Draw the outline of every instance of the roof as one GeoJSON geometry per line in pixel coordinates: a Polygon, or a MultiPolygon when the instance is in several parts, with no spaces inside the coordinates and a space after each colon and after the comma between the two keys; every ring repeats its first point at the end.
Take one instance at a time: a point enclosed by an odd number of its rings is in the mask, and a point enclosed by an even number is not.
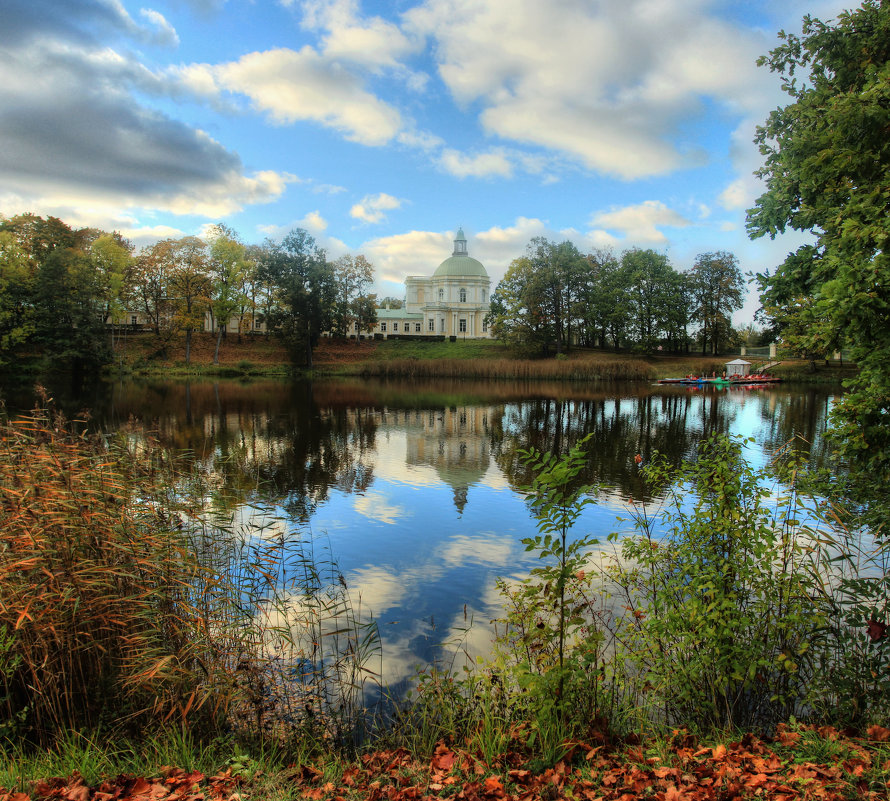
{"type": "Polygon", "coordinates": [[[434,278],[440,277],[458,276],[481,277],[488,278],[488,274],[481,262],[467,255],[452,255],[441,263],[433,274],[434,278]]]}
{"type": "Polygon", "coordinates": [[[726,363],[728,365],[749,365],[752,363],[742,359],[736,359],[726,363]]]}
{"type": "Polygon", "coordinates": [[[378,308],[376,311],[378,320],[389,320],[393,319],[397,320],[408,319],[413,320],[415,319],[422,320],[424,315],[420,313],[409,313],[405,308],[395,309],[390,309],[378,308]]]}

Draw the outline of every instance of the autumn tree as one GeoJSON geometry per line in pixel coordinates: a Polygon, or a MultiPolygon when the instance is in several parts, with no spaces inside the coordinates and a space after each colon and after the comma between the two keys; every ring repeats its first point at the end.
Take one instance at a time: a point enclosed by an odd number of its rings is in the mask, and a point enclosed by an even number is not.
{"type": "Polygon", "coordinates": [[[185,333],[185,364],[190,365],[192,332],[203,329],[205,315],[210,304],[211,283],[208,271],[208,257],[206,244],[197,237],[190,236],[175,240],[166,240],[162,245],[163,258],[167,259],[169,274],[169,287],[172,311],[177,329],[185,333]]]}
{"type": "MultiPolygon", "coordinates": [[[[887,187],[890,158],[890,4],[876,0],[865,0],[859,9],[841,13],[833,25],[805,16],[801,36],[780,32],[781,44],[758,62],[778,75],[791,101],[772,112],[755,137],[765,161],[758,173],[767,189],[747,215],[750,236],[776,236],[789,228],[812,233],[814,241],[793,252],[771,275],[760,276],[761,287],[766,293],[784,283],[781,297],[810,299],[799,308],[821,322],[816,330],[823,344],[836,342],[849,349],[860,370],[833,415],[849,453],[858,453],[875,468],[890,465],[890,268],[890,192],[887,187]]],[[[782,329],[792,321],[780,318],[782,329]]]]}
{"type": "Polygon", "coordinates": [[[124,283],[130,266],[132,247],[119,236],[101,233],[91,243],[88,251],[90,260],[96,272],[103,317],[111,327],[112,349],[114,348],[114,334],[117,323],[124,311],[124,283]]]}
{"type": "MultiPolygon", "coordinates": [[[[336,297],[332,332],[339,336],[346,336],[360,317],[366,326],[371,323],[368,302],[368,290],[373,281],[373,265],[361,254],[354,256],[346,254],[332,263],[336,287],[336,297]]],[[[363,330],[360,325],[359,330],[363,330]]]]}
{"type": "Polygon", "coordinates": [[[231,320],[246,304],[246,283],[250,266],[246,253],[246,249],[232,229],[222,224],[218,224],[210,229],[207,235],[209,242],[208,277],[211,299],[210,308],[217,333],[213,362],[216,366],[219,362],[219,350],[221,341],[231,320]]]}
{"type": "Polygon", "coordinates": [[[692,319],[699,324],[698,334],[702,344],[702,356],[709,352],[717,356],[732,335],[731,317],[733,312],[741,308],[744,301],[745,280],[735,256],[730,252],[720,252],[700,254],[688,274],[688,284],[693,301],[692,319]]]}
{"type": "Polygon", "coordinates": [[[168,244],[166,240],[147,247],[143,248],[131,264],[125,283],[124,298],[128,306],[144,315],[156,337],[164,347],[173,332],[173,322],[170,280],[170,263],[167,257],[168,244]]]}

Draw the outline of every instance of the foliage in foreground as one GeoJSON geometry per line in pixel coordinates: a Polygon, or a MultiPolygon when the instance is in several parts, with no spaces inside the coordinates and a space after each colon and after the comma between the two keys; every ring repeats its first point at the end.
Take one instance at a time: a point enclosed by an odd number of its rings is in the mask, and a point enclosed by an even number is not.
{"type": "MultiPolygon", "coordinates": [[[[568,743],[565,757],[544,770],[529,770],[526,751],[516,739],[500,759],[489,763],[478,751],[455,742],[439,742],[430,752],[417,756],[403,749],[374,750],[348,762],[306,761],[285,765],[275,753],[259,753],[254,757],[239,750],[209,766],[200,760],[185,768],[170,763],[123,759],[108,764],[108,769],[90,776],[65,770],[72,762],[42,763],[48,773],[20,764],[10,771],[0,762],[0,801],[95,799],[126,801],[151,798],[196,801],[208,799],[360,799],[396,801],[454,797],[468,801],[552,801],[557,798],[624,801],[644,796],[667,801],[731,801],[736,798],[755,797],[794,801],[886,798],[886,774],[890,765],[889,730],[873,726],[865,738],[855,738],[829,727],[815,727],[781,726],[773,739],[746,734],[715,741],[700,741],[681,729],[662,740],[597,741],[568,743]]],[[[89,754],[68,754],[76,762],[89,754]]]]}
{"type": "Polygon", "coordinates": [[[794,717],[838,725],[885,725],[890,715],[890,654],[887,649],[888,592],[887,543],[869,531],[846,525],[836,508],[798,491],[796,467],[790,456],[781,467],[781,482],[772,469],[752,467],[745,458],[744,442],[718,435],[702,443],[697,459],[674,469],[660,459],[640,468],[646,481],[665,498],[661,510],[633,506],[637,532],[610,552],[606,546],[581,558],[590,541],[567,532],[589,498],[575,480],[583,453],[577,449],[562,459],[527,453],[536,474],[529,501],[542,533],[527,542],[546,562],[521,583],[499,582],[507,613],[500,621],[494,656],[461,675],[433,672],[424,676],[410,715],[412,742],[427,748],[439,737],[453,736],[492,761],[518,738],[541,767],[563,759],[573,740],[590,740],[606,732],[622,734],[643,731],[663,734],[680,725],[708,737],[729,730],[771,731],[794,717]]]}
{"type": "Polygon", "coordinates": [[[235,524],[220,490],[209,486],[201,472],[177,473],[170,455],[143,438],[109,444],[73,430],[39,410],[32,417],[0,424],[0,735],[51,744],[65,731],[138,731],[149,721],[174,721],[204,736],[235,731],[254,738],[321,742],[326,739],[351,740],[362,702],[367,663],[378,643],[373,627],[360,626],[334,566],[326,573],[323,562],[264,507],[242,525],[235,524]]]}
{"type": "Polygon", "coordinates": [[[834,24],[806,16],[801,36],[780,32],[782,43],[759,61],[779,76],[790,103],[772,112],[755,137],[765,161],[759,173],[768,188],[747,215],[750,236],[777,235],[789,228],[813,234],[814,239],[789,255],[773,274],[758,275],[763,308],[776,333],[799,353],[826,355],[835,349],[846,348],[860,369],[835,411],[839,443],[852,455],[886,473],[890,457],[890,428],[886,425],[890,404],[890,374],[886,367],[890,354],[890,282],[890,236],[887,225],[890,203],[887,181],[890,152],[887,131],[890,116],[890,5],[879,0],[865,0],[858,9],[841,12],[834,24]]]}

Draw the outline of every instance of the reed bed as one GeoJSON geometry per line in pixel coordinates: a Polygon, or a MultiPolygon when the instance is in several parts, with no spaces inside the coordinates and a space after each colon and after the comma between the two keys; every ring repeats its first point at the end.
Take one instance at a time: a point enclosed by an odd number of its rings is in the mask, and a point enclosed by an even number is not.
{"type": "Polygon", "coordinates": [[[475,379],[595,381],[636,380],[652,380],[655,374],[651,366],[640,360],[619,359],[603,360],[562,359],[550,360],[476,359],[418,359],[411,358],[365,363],[358,370],[363,377],[395,378],[458,378],[475,379]]]}
{"type": "Polygon", "coordinates": [[[371,665],[380,645],[373,624],[363,623],[332,560],[321,557],[267,505],[248,510],[242,498],[225,497],[199,469],[183,474],[169,454],[142,435],[111,443],[73,429],[59,418],[41,409],[25,419],[0,423],[0,735],[46,745],[71,730],[138,733],[171,722],[211,734],[238,732],[252,739],[283,741],[350,742],[361,724],[365,683],[375,679],[371,665]]]}

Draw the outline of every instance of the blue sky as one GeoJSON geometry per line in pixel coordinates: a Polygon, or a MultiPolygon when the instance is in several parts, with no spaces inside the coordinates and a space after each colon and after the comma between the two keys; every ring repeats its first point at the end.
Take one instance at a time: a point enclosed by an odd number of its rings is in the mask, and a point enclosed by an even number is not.
{"type": "MultiPolygon", "coordinates": [[[[752,173],[762,161],[751,139],[771,109],[785,102],[776,77],[754,62],[776,45],[779,29],[798,32],[805,13],[830,20],[851,3],[742,0],[421,0],[163,0],[5,0],[0,8],[0,215],[27,211],[123,232],[138,248],[162,238],[198,234],[209,224],[225,221],[248,243],[279,238],[296,226],[306,228],[332,257],[362,253],[375,265],[378,293],[401,297],[405,275],[430,273],[450,252],[455,228],[464,226],[471,254],[483,262],[496,283],[533,236],[572,240],[580,249],[650,247],[667,253],[676,268],[687,269],[699,253],[720,250],[735,252],[745,272],[774,268],[802,238],[748,241],[744,215],[762,190],[752,173]]],[[[758,304],[752,296],[736,321],[749,321],[758,304]]]]}

